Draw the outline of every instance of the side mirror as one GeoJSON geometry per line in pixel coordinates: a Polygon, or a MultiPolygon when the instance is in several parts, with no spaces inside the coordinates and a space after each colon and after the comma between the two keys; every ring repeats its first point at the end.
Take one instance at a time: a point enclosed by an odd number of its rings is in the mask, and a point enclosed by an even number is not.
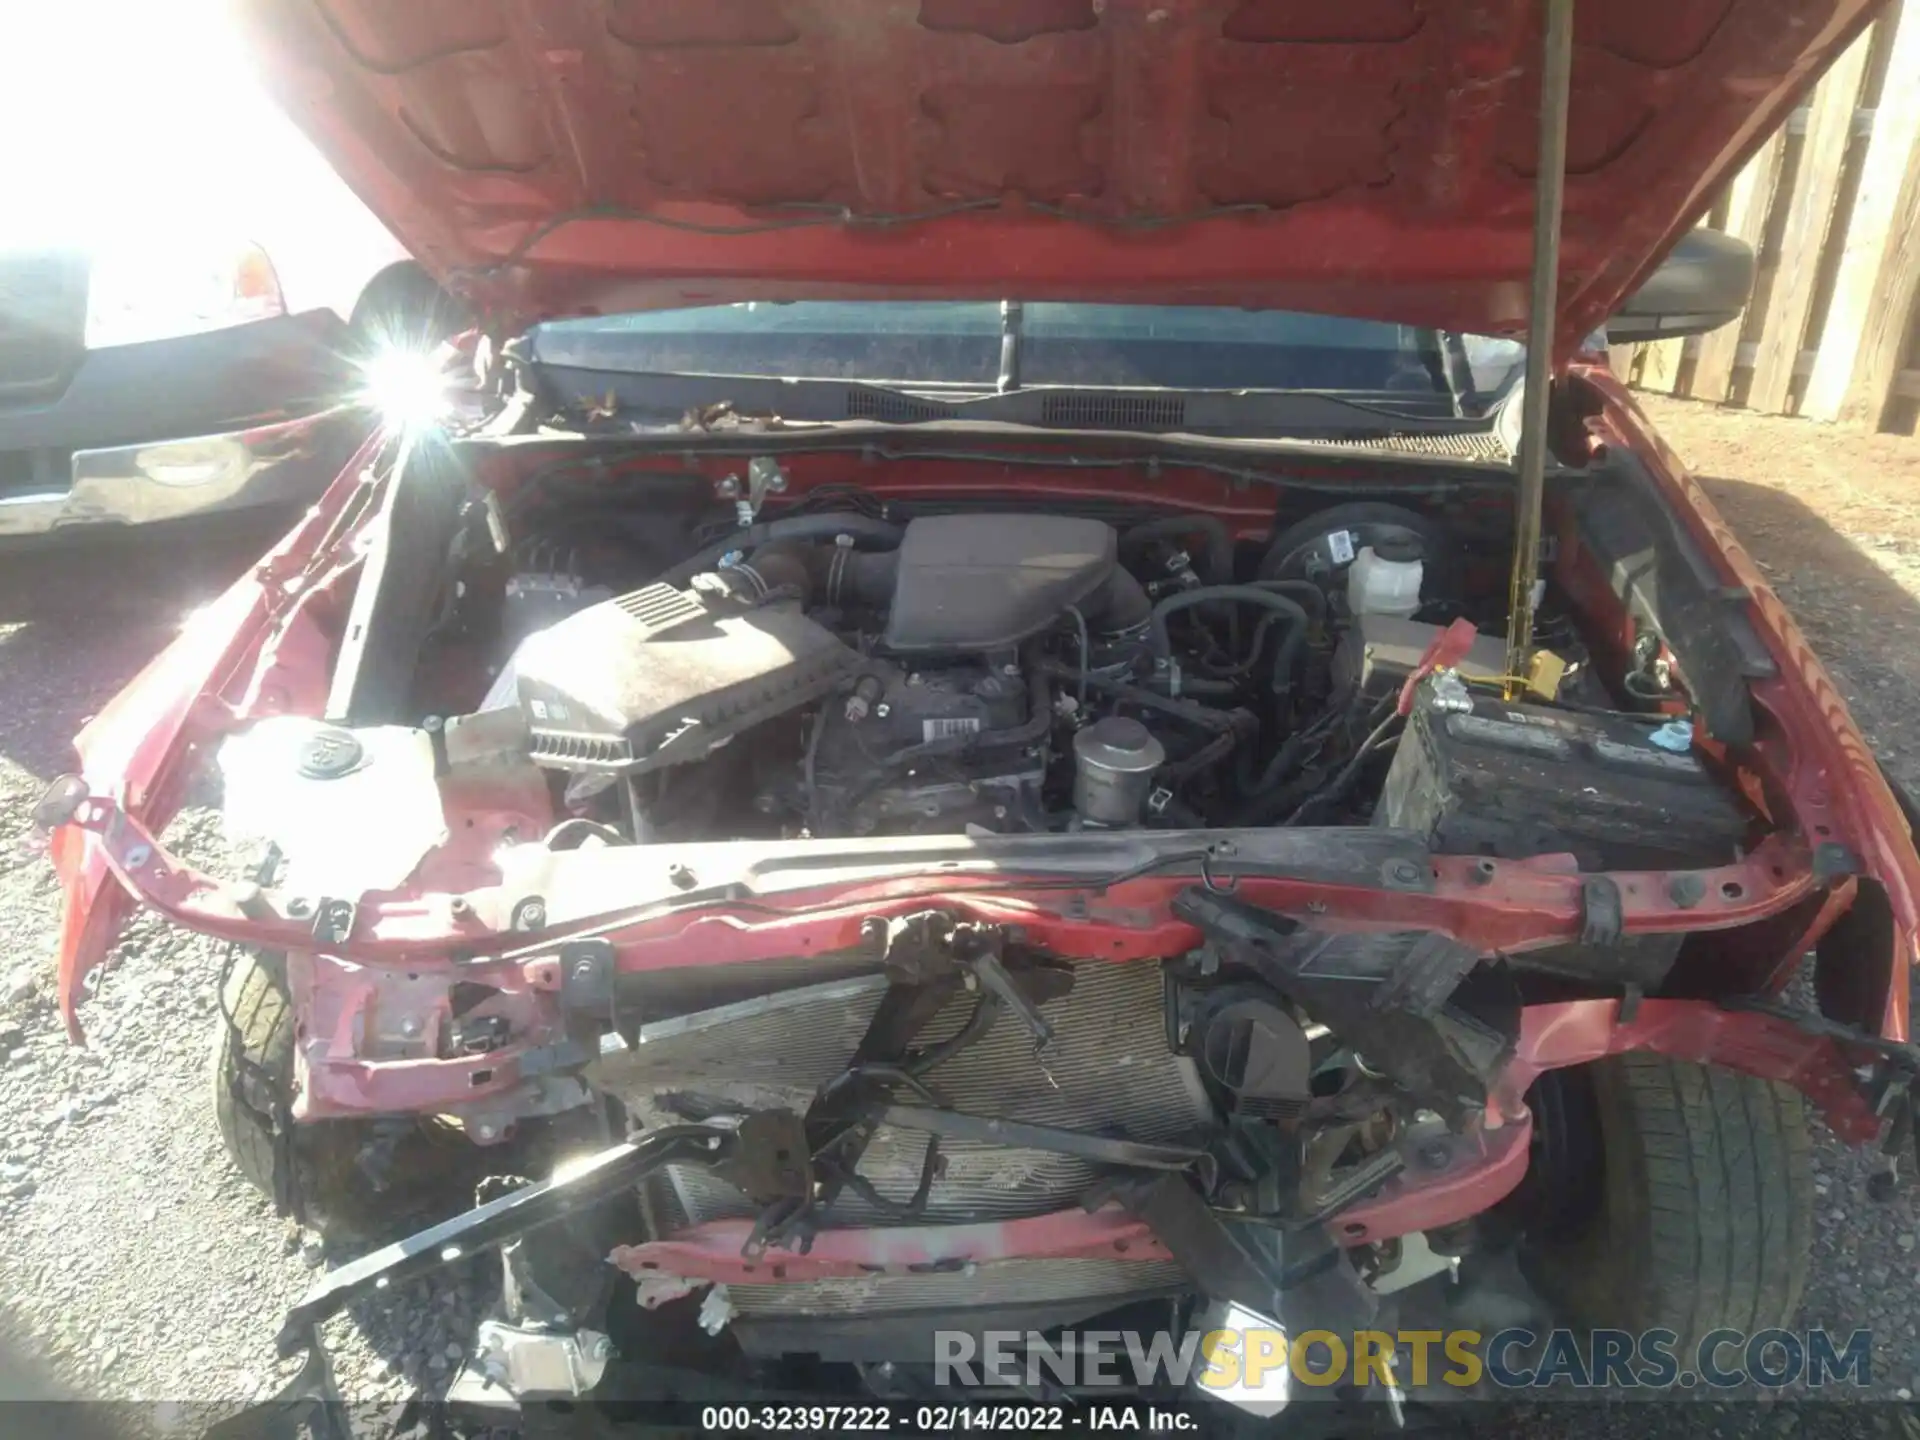
{"type": "Polygon", "coordinates": [[[1628,297],[1606,326],[1607,341],[1612,344],[1636,343],[1707,333],[1737,319],[1751,297],[1755,271],[1754,248],[1736,237],[1708,229],[1694,229],[1680,238],[1660,266],[1637,291],[1628,297]]]}

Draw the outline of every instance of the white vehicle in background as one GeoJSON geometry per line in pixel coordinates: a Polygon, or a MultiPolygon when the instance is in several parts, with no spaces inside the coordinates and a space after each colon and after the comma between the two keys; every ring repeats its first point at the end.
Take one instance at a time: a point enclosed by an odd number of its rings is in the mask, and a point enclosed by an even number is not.
{"type": "Polygon", "coordinates": [[[110,1],[85,13],[10,17],[12,54],[39,58],[16,72],[0,101],[0,122],[19,135],[60,114],[61,146],[17,148],[0,161],[0,343],[0,543],[308,500],[323,487],[368,428],[354,400],[367,361],[394,348],[426,349],[460,326],[457,308],[236,65],[226,33],[198,3],[144,9],[110,1]],[[87,46],[84,68],[103,81],[87,107],[40,107],[31,75],[62,73],[62,52],[87,46]],[[117,29],[124,42],[102,53],[97,31],[117,29]]]}

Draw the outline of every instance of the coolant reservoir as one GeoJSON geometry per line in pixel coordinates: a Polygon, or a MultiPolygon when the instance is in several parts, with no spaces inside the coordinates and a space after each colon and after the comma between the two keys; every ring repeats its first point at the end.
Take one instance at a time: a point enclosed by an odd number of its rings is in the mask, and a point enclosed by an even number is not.
{"type": "Polygon", "coordinates": [[[1384,546],[1377,549],[1369,545],[1361,549],[1350,565],[1347,578],[1347,593],[1350,613],[1356,616],[1370,614],[1409,618],[1419,609],[1424,564],[1412,546],[1400,551],[1384,546]]]}

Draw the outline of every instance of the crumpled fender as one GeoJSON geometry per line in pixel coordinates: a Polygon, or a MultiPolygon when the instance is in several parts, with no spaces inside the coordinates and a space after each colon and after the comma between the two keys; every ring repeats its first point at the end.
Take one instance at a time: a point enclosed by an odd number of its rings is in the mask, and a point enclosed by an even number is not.
{"type": "MultiPolygon", "coordinates": [[[[251,573],[191,618],[181,634],[83,729],[74,744],[90,793],[108,796],[155,831],[165,828],[179,809],[187,771],[179,762],[203,726],[202,703],[258,631],[265,617],[266,593],[251,573]]],[[[136,907],[134,898],[111,873],[96,837],[74,826],[62,826],[51,836],[50,855],[63,892],[57,948],[59,1005],[71,1040],[85,1043],[76,1012],[92,974],[102,963],[136,907]]]]}
{"type": "MultiPolygon", "coordinates": [[[[281,544],[213,602],[191,615],[178,636],[83,728],[74,744],[88,792],[111,799],[153,833],[161,832],[179,810],[192,769],[183,763],[194,745],[228,730],[262,702],[251,685],[233,687],[249,699],[238,708],[219,698],[254,660],[270,631],[303,589],[319,588],[314,559],[349,537],[333,533],[334,525],[388,436],[377,431],[365,440],[339,476],[281,544]]],[[[85,1044],[76,1009],[138,903],[111,872],[97,837],[75,826],[62,826],[50,837],[50,857],[63,892],[57,942],[58,1000],[70,1039],[85,1044]]]]}

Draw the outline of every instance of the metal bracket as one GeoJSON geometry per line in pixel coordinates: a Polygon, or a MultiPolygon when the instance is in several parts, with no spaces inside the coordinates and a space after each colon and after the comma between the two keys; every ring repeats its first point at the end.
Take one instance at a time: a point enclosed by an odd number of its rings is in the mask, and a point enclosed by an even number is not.
{"type": "Polygon", "coordinates": [[[775,456],[754,456],[749,459],[747,493],[745,500],[736,501],[742,529],[751,526],[763,507],[767,495],[784,493],[787,488],[787,478],[775,456]]]}
{"type": "Polygon", "coordinates": [[[1583,910],[1581,940],[1583,944],[1610,948],[1619,944],[1624,934],[1624,913],[1623,896],[1617,884],[1607,876],[1592,876],[1583,882],[1581,895],[1583,910]]]}
{"type": "Polygon", "coordinates": [[[714,1173],[764,1207],[782,1201],[806,1202],[812,1194],[812,1174],[809,1143],[803,1119],[787,1110],[769,1110],[748,1115],[737,1128],[737,1142],[728,1158],[713,1167],[714,1173]]]}
{"type": "MultiPolygon", "coordinates": [[[[1022,981],[1007,970],[1001,958],[1006,938],[1005,926],[959,923],[944,911],[932,910],[899,917],[872,917],[863,924],[863,935],[887,968],[911,983],[921,983],[959,971],[966,976],[969,989],[984,988],[1014,1014],[1033,1036],[1036,1052],[1044,1051],[1053,1041],[1054,1029],[1022,981]]],[[[1060,971],[1066,983],[1070,988],[1070,972],[1060,971]]]]}
{"type": "Polygon", "coordinates": [[[611,943],[603,938],[564,942],[559,948],[560,989],[559,1004],[563,1011],[575,1014],[588,1013],[612,1019],[616,953],[611,943]]]}

